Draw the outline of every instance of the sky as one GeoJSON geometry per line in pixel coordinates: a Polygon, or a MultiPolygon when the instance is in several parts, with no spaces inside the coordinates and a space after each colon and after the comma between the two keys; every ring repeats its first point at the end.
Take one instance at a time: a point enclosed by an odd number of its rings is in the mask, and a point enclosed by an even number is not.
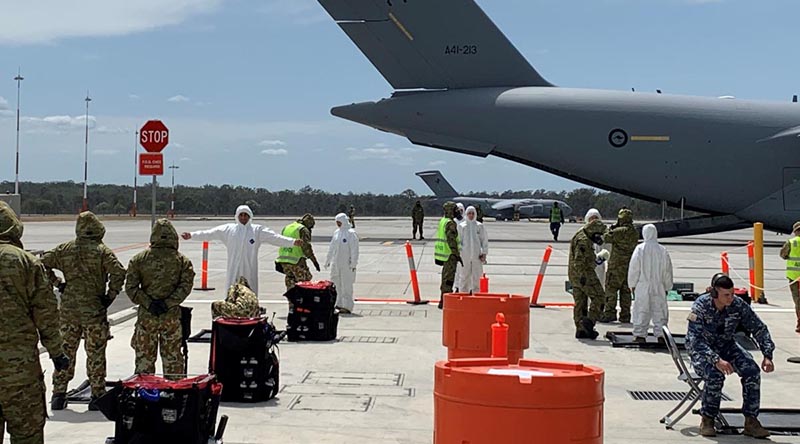
{"type": "MultiPolygon", "coordinates": [[[[170,144],[165,151],[166,162],[178,164],[176,182],[189,185],[229,184],[278,189],[297,189],[307,185],[332,192],[398,193],[409,188],[423,195],[430,192],[413,172],[439,168],[459,191],[525,189],[570,190],[580,184],[498,158],[483,159],[416,146],[402,138],[332,117],[329,111],[333,106],[388,97],[391,88],[315,0],[42,0],[32,1],[0,0],[0,169],[0,180],[14,180],[15,116],[18,66],[22,70],[21,181],[83,180],[85,97],[89,91],[89,183],[133,183],[135,130],[151,117],[163,120],[170,129],[170,144]]],[[[479,4],[544,77],[559,86],[652,91],[657,88],[672,93],[785,101],[800,91],[800,60],[797,56],[799,1],[793,0],[478,0],[479,4]]]]}

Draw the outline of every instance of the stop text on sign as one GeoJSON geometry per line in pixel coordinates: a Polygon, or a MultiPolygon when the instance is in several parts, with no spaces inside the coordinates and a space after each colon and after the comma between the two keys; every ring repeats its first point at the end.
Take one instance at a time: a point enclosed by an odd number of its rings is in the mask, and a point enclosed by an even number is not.
{"type": "Polygon", "coordinates": [[[139,141],[142,147],[147,151],[151,153],[157,153],[162,151],[169,143],[169,129],[159,120],[149,120],[141,128],[139,132],[139,141]]]}

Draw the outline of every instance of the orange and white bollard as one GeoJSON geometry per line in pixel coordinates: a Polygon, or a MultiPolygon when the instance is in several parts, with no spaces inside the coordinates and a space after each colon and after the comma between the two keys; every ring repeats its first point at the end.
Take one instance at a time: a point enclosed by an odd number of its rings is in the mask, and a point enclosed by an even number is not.
{"type": "Polygon", "coordinates": [[[408,304],[415,305],[424,305],[430,303],[426,299],[424,302],[421,298],[416,267],[412,246],[408,240],[405,245],[408,261],[410,273],[411,282],[414,295],[414,301],[407,301],[408,304]]]}
{"type": "Polygon", "coordinates": [[[548,245],[544,253],[542,261],[533,292],[530,304],[531,307],[540,307],[538,301],[547,267],[553,250],[552,246],[548,245]]]}
{"type": "Polygon", "coordinates": [[[749,241],[747,245],[749,268],[749,295],[752,301],[756,301],[758,297],[756,292],[756,288],[755,255],[755,246],[753,241],[749,241]]]}
{"type": "Polygon", "coordinates": [[[721,255],[721,272],[726,275],[728,276],[730,275],[729,270],[730,265],[729,264],[729,259],[728,252],[722,252],[721,255]]]}
{"type": "Polygon", "coordinates": [[[193,289],[199,291],[212,291],[216,288],[208,288],[208,266],[209,246],[209,242],[204,240],[203,245],[202,269],[201,272],[201,287],[193,289]]]}
{"type": "Polygon", "coordinates": [[[509,326],[505,322],[505,315],[502,313],[496,313],[496,323],[491,325],[491,333],[492,345],[491,358],[506,358],[508,355],[508,338],[509,326]]]}

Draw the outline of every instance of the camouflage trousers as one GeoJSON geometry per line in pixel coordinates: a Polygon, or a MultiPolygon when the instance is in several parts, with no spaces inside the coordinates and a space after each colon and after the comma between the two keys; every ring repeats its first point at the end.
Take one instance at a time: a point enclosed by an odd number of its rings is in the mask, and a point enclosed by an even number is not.
{"type": "Polygon", "coordinates": [[[45,404],[45,388],[43,380],[36,383],[27,385],[15,385],[9,386],[3,385],[0,391],[0,444],[3,444],[4,429],[7,428],[12,444],[43,444],[45,419],[47,415],[45,404]]]}
{"type": "Polygon", "coordinates": [[[423,221],[413,220],[413,238],[416,238],[417,234],[417,230],[418,232],[419,230],[420,238],[424,237],[423,230],[423,221]]]}
{"type": "Polygon", "coordinates": [[[588,317],[591,321],[596,322],[601,318],[602,314],[601,306],[604,300],[604,295],[602,287],[593,269],[590,278],[587,280],[585,285],[575,285],[573,282],[573,297],[575,304],[573,311],[573,318],[576,328],[582,329],[581,320],[588,317]]]}
{"type": "Polygon", "coordinates": [[[448,293],[452,293],[455,282],[456,271],[459,264],[457,260],[454,256],[450,256],[450,258],[443,264],[442,269],[440,290],[442,296],[448,293]]]}
{"type": "MultiPolygon", "coordinates": [[[[749,353],[740,348],[735,342],[732,342],[718,352],[721,359],[730,362],[741,379],[742,389],[742,412],[744,416],[757,417],[760,409],[760,368],[749,353]]],[[[717,369],[714,364],[706,362],[700,363],[692,361],[692,364],[696,373],[705,380],[705,388],[702,400],[701,414],[708,417],[715,418],[719,413],[722,392],[726,375],[717,369]]]]}
{"type": "Polygon", "coordinates": [[[73,379],[76,363],[76,355],[82,336],[84,339],[84,346],[86,353],[86,369],[91,388],[92,396],[100,396],[105,393],[106,375],[106,347],[109,336],[109,327],[107,319],[94,322],[81,322],[77,320],[62,318],[60,328],[64,341],[63,350],[70,360],[69,369],[62,371],[56,371],[53,375],[53,393],[66,393],[69,382],[73,379]]]}
{"type": "Polygon", "coordinates": [[[312,275],[305,260],[301,260],[296,264],[288,264],[286,263],[282,264],[285,277],[285,285],[287,291],[295,286],[296,282],[312,281],[312,275]]]}
{"type": "Polygon", "coordinates": [[[620,309],[619,318],[620,322],[631,322],[631,316],[632,295],[627,280],[627,274],[628,270],[624,268],[609,267],[606,276],[605,285],[604,318],[616,318],[617,299],[619,298],[619,305],[620,309]]]}
{"type": "Polygon", "coordinates": [[[156,361],[159,350],[161,354],[163,374],[171,379],[180,379],[185,377],[184,358],[182,350],[182,330],[180,318],[180,309],[176,307],[169,310],[169,312],[160,316],[155,316],[140,307],[131,346],[135,351],[135,374],[154,374],[156,369],[156,361]]]}
{"type": "Polygon", "coordinates": [[[800,283],[796,282],[790,285],[790,289],[795,308],[797,320],[797,329],[800,330],[800,283]]]}

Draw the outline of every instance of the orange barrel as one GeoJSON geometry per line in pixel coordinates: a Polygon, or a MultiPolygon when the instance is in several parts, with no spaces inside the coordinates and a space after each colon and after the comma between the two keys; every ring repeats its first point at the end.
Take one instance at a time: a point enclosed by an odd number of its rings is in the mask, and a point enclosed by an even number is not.
{"type": "Polygon", "coordinates": [[[479,293],[472,295],[455,293],[445,295],[443,314],[442,344],[448,348],[448,359],[490,357],[492,350],[491,326],[495,321],[496,313],[504,313],[506,322],[509,326],[508,339],[508,360],[514,364],[524,357],[524,350],[529,349],[530,321],[529,297],[516,295],[479,293]]]}
{"type": "Polygon", "coordinates": [[[437,362],[435,368],[434,403],[434,444],[470,443],[469,444],[603,444],[604,373],[602,369],[579,364],[528,360],[522,359],[518,365],[510,365],[506,359],[485,359],[461,359],[437,362]]]}

